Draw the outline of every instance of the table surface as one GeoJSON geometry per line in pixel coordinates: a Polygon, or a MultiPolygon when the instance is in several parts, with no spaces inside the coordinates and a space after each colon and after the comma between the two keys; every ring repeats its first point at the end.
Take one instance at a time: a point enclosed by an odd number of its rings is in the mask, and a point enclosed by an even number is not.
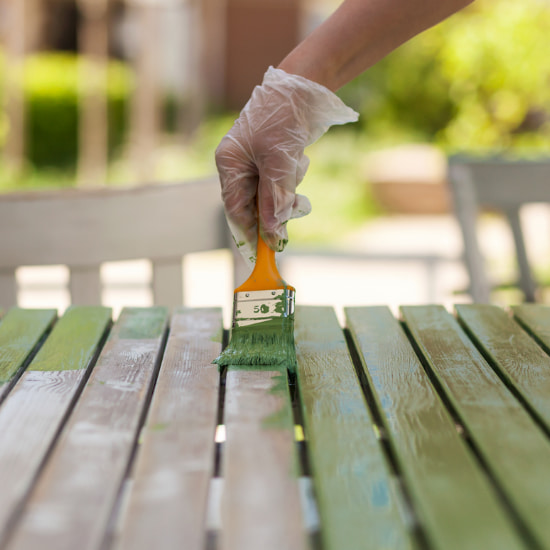
{"type": "Polygon", "coordinates": [[[426,548],[430,549],[550,549],[550,307],[525,305],[508,310],[486,305],[459,305],[453,313],[433,305],[402,307],[398,319],[385,307],[355,307],[346,309],[346,327],[341,327],[331,307],[298,307],[295,328],[298,368],[295,375],[277,367],[219,369],[211,363],[227,340],[220,309],[126,308],[113,325],[109,308],[73,306],[59,318],[54,310],[13,309],[2,314],[0,328],[0,549],[184,549],[297,550],[304,548],[334,550],[426,548]]]}

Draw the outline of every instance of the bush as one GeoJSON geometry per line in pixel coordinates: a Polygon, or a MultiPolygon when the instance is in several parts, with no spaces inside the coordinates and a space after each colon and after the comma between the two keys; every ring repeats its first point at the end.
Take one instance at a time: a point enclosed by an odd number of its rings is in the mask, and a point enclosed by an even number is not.
{"type": "Polygon", "coordinates": [[[548,55],[548,36],[550,32],[550,5],[542,0],[479,0],[468,8],[402,46],[341,91],[342,97],[361,112],[362,127],[374,138],[392,141],[406,139],[433,142],[450,150],[546,148],[550,145],[550,59],[548,55]]]}
{"type": "MultiPolygon", "coordinates": [[[[41,53],[27,57],[25,64],[24,91],[25,95],[27,129],[26,127],[28,159],[35,167],[70,167],[75,165],[78,152],[78,126],[79,122],[78,89],[78,58],[75,54],[59,53],[41,53]]],[[[120,62],[110,61],[108,67],[108,82],[107,86],[109,126],[109,151],[111,155],[123,142],[127,123],[127,105],[132,86],[132,76],[129,68],[120,62]]]]}

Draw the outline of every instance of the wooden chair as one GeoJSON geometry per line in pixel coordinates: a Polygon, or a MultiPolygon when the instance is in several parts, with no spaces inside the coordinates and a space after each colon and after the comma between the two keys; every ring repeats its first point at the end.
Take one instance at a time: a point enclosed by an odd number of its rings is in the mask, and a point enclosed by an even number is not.
{"type": "Polygon", "coordinates": [[[519,272],[518,287],[523,291],[526,302],[535,302],[537,290],[527,254],[519,214],[520,208],[526,203],[546,202],[550,203],[550,159],[515,161],[499,159],[479,159],[457,156],[449,159],[449,179],[456,217],[460,225],[464,243],[464,258],[470,279],[469,292],[475,302],[489,302],[491,287],[478,241],[476,225],[477,217],[481,208],[486,207],[500,211],[504,214],[510,226],[515,246],[519,272]]]}
{"type": "MultiPolygon", "coordinates": [[[[69,267],[71,304],[97,304],[101,303],[100,264],[104,262],[146,258],[153,262],[153,300],[156,305],[179,305],[183,304],[182,257],[188,253],[225,248],[229,248],[231,240],[223,214],[217,178],[210,179],[173,184],[153,184],[128,188],[104,188],[89,190],[70,189],[66,190],[7,194],[0,197],[0,303],[5,307],[15,305],[17,292],[15,273],[16,267],[63,264],[69,267]]],[[[239,257],[234,265],[240,269],[239,257]]]]}

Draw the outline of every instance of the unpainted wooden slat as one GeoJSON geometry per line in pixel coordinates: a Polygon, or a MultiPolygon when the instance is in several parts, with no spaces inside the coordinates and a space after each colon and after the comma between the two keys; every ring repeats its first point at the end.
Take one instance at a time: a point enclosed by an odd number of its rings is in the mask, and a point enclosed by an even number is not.
{"type": "Polygon", "coordinates": [[[1,402],[20,372],[39,344],[41,340],[56,318],[56,311],[52,309],[37,310],[31,309],[13,308],[5,315],[0,325],[0,402],[1,402]]]}
{"type": "Polygon", "coordinates": [[[346,308],[346,319],[383,422],[412,500],[413,507],[427,538],[433,547],[446,550],[491,549],[499,550],[525,548],[517,532],[511,525],[507,515],[485,476],[456,430],[455,424],[431,383],[403,330],[388,308],[382,307],[346,308]]]}
{"type": "Polygon", "coordinates": [[[550,358],[532,338],[502,309],[496,306],[468,304],[456,306],[459,319],[466,325],[470,336],[490,359],[493,365],[504,379],[523,397],[540,420],[550,432],[550,358]]]}
{"type": "Polygon", "coordinates": [[[550,306],[546,306],[539,304],[523,304],[519,306],[512,307],[513,315],[521,324],[535,339],[543,348],[550,355],[550,306]]]}
{"type": "Polygon", "coordinates": [[[211,362],[221,352],[222,330],[222,314],[220,308],[190,309],[181,308],[174,312],[170,326],[170,332],[137,459],[131,492],[116,548],[127,550],[184,548],[188,550],[204,549],[207,502],[210,480],[214,469],[215,443],[214,439],[217,420],[220,378],[217,366],[211,362]]]}
{"type": "Polygon", "coordinates": [[[147,397],[161,354],[168,316],[167,308],[125,308],[113,328],[90,377],[52,454],[30,498],[8,548],[22,550],[39,548],[47,550],[97,549],[104,538],[107,525],[133,449],[147,397]]]}
{"type": "Polygon", "coordinates": [[[332,307],[298,307],[296,317],[295,335],[298,362],[297,378],[309,458],[311,464],[314,487],[319,509],[323,547],[327,550],[354,550],[378,548],[406,549],[412,547],[412,540],[400,512],[400,496],[393,490],[394,482],[374,429],[374,422],[368,408],[346,345],[345,338],[332,307]]]}
{"type": "Polygon", "coordinates": [[[409,306],[402,309],[404,320],[426,361],[456,413],[459,417],[480,456],[524,527],[538,543],[541,548],[550,548],[550,478],[549,474],[550,454],[550,441],[519,402],[502,382],[461,328],[456,320],[442,306],[409,306]]]}
{"type": "Polygon", "coordinates": [[[221,510],[220,549],[225,550],[299,550],[307,548],[307,536],[302,516],[298,482],[299,472],[286,367],[243,368],[230,366],[227,373],[226,384],[225,409],[226,440],[222,460],[222,471],[225,481],[221,510]]]}
{"type": "Polygon", "coordinates": [[[111,309],[101,307],[73,307],[68,309],[6,399],[0,411],[0,511],[0,543],[6,536],[10,521],[17,515],[18,509],[28,493],[78,391],[88,367],[92,364],[104,335],[110,324],[111,309]]]}

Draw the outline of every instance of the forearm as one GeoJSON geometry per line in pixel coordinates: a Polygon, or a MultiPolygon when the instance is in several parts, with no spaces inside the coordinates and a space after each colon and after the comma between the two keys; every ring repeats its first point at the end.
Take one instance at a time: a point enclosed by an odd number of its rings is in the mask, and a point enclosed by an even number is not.
{"type": "Polygon", "coordinates": [[[472,2],[474,0],[345,0],[331,16],[303,41],[280,63],[279,68],[291,73],[300,75],[319,83],[334,91],[346,84],[410,38],[442,20],[472,2]]]}

